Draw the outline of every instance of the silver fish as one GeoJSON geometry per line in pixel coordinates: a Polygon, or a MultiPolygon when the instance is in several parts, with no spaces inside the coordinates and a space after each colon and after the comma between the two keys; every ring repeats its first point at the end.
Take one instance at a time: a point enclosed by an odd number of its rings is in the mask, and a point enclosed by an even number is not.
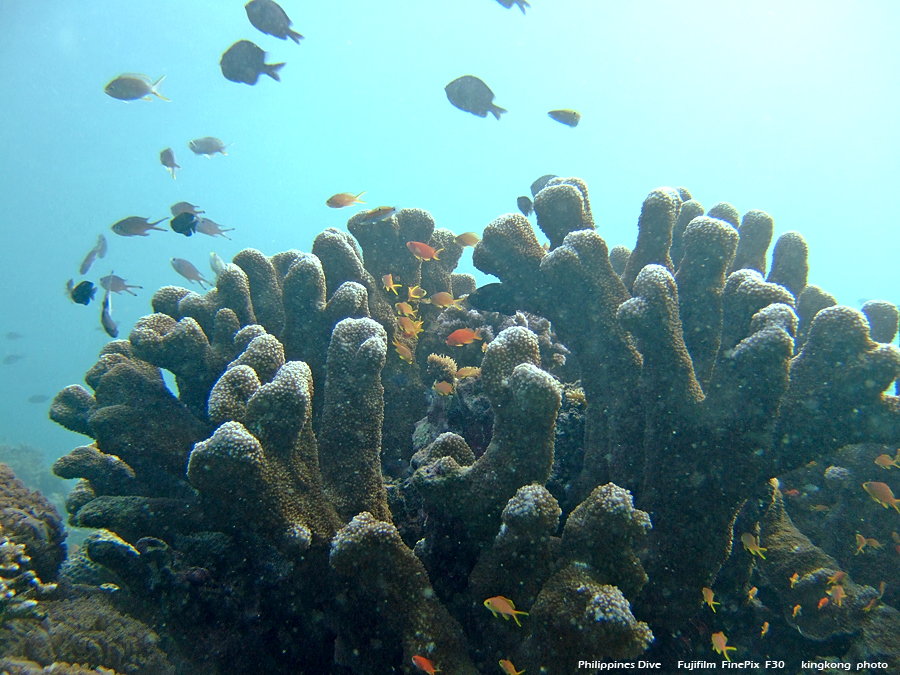
{"type": "Polygon", "coordinates": [[[81,264],[79,270],[81,275],[86,274],[97,257],[102,258],[104,257],[107,251],[107,243],[105,238],[102,234],[98,236],[97,244],[88,253],[81,264]]]}
{"type": "Polygon", "coordinates": [[[225,149],[227,146],[220,139],[213,137],[203,137],[189,141],[188,145],[192,152],[198,155],[205,155],[211,158],[214,154],[219,153],[226,155],[225,149]]]}
{"type": "Polygon", "coordinates": [[[107,84],[103,91],[108,95],[119,100],[130,101],[141,99],[146,100],[152,100],[150,95],[154,95],[163,100],[170,101],[156,91],[159,85],[165,79],[164,75],[151,84],[150,78],[144,75],[127,73],[119,76],[107,84]]]}
{"type": "Polygon", "coordinates": [[[230,240],[230,237],[229,237],[223,233],[234,230],[235,228],[223,228],[212,220],[207,218],[202,217],[197,220],[195,231],[208,236],[216,236],[218,235],[230,240]]]}
{"type": "Polygon", "coordinates": [[[211,252],[209,257],[209,261],[210,267],[214,274],[218,277],[226,268],[227,263],[217,254],[215,252],[211,252]]]}
{"type": "Polygon", "coordinates": [[[195,216],[205,212],[196,205],[193,205],[185,201],[181,201],[173,205],[169,208],[174,218],[183,213],[188,213],[195,216]]]}
{"type": "Polygon", "coordinates": [[[111,316],[112,312],[111,308],[110,291],[106,290],[103,300],[101,315],[101,324],[106,333],[113,338],[119,337],[118,325],[113,320],[111,316]]]}
{"type": "Polygon", "coordinates": [[[99,282],[101,287],[108,291],[119,293],[126,292],[134,296],[138,295],[129,289],[133,288],[142,289],[142,286],[134,285],[128,285],[124,279],[111,272],[109,275],[100,278],[99,282]]]}
{"type": "Polygon", "coordinates": [[[184,259],[173,257],[171,261],[172,266],[179,274],[193,283],[195,281],[205,290],[204,282],[212,287],[212,283],[203,277],[202,273],[191,263],[184,259]]]}
{"type": "Polygon", "coordinates": [[[166,219],[164,218],[149,224],[149,219],[136,216],[132,216],[121,220],[111,226],[111,230],[118,235],[127,237],[136,236],[149,236],[149,230],[164,231],[166,230],[155,226],[166,219]]]}

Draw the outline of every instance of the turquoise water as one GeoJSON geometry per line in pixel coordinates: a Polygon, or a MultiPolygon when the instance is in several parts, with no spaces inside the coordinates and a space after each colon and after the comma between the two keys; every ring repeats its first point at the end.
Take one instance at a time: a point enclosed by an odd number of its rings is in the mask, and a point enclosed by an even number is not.
{"type": "MultiPolygon", "coordinates": [[[[291,247],[308,250],[315,234],[328,226],[343,227],[353,209],[331,210],[323,202],[334,192],[367,190],[366,202],[428,209],[442,228],[479,231],[496,216],[512,211],[534,178],[546,173],[581,176],[589,183],[597,228],[610,244],[633,245],[641,200],[659,185],[686,185],[706,207],[727,200],[742,211],[761,208],[775,216],[776,233],[798,229],[811,245],[811,280],[855,307],[861,298],[900,300],[893,284],[898,236],[890,205],[898,176],[897,110],[900,105],[898,26],[900,6],[889,2],[762,2],[744,7],[722,2],[628,3],[535,0],[526,16],[491,0],[282,3],[304,40],[299,45],[261,34],[248,23],[241,1],[28,2],[1,1],[3,102],[0,118],[6,160],[3,168],[2,333],[15,330],[25,338],[0,343],[0,352],[26,357],[2,368],[0,441],[36,443],[56,457],[78,440],[46,420],[46,404],[29,404],[26,399],[79,381],[107,337],[99,330],[99,305],[73,305],[62,291],[100,232],[107,235],[111,252],[84,277],[94,281],[111,271],[145,288],[137,298],[115,295],[113,309],[125,337],[159,285],[184,283],[167,262],[177,255],[206,270],[210,250],[228,259],[243,247],[256,247],[268,255],[291,247]],[[234,230],[232,241],[158,233],[126,240],[109,232],[109,225],[131,214],[160,219],[181,199],[200,205],[211,219],[234,230]],[[222,52],[237,39],[251,39],[269,53],[269,62],[286,62],[280,84],[264,76],[253,88],[224,80],[217,63],[222,52]],[[464,73],[483,78],[509,113],[498,122],[464,113],[449,105],[442,87],[464,73]],[[166,77],[159,90],[172,101],[117,101],[103,94],[105,84],[124,71],[166,77]],[[194,157],[186,142],[209,134],[232,144],[226,157],[194,157]],[[574,130],[548,119],[547,110],[577,108],[584,118],[574,130]],[[164,147],[172,147],[182,168],[174,181],[157,160],[164,147]]],[[[468,253],[459,271],[471,271],[468,253]]]]}

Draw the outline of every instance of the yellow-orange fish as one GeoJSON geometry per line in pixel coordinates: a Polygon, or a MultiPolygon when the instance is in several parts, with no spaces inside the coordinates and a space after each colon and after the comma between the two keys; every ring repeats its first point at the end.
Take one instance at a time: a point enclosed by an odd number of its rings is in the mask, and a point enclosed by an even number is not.
{"type": "Polygon", "coordinates": [[[443,309],[452,306],[456,307],[458,309],[463,309],[459,304],[462,300],[462,298],[454,299],[452,295],[449,293],[441,291],[433,294],[430,299],[421,301],[425,303],[431,304],[443,309]]]}
{"type": "Polygon", "coordinates": [[[857,548],[855,554],[857,555],[864,549],[867,544],[867,539],[858,533],[855,535],[857,548]]]}
{"type": "Polygon", "coordinates": [[[398,319],[398,323],[403,331],[404,337],[417,337],[422,331],[423,321],[414,321],[405,316],[400,316],[398,319]]]}
{"type": "Polygon", "coordinates": [[[729,654],[730,651],[736,651],[736,648],[727,646],[727,638],[722,631],[712,634],[711,639],[714,650],[715,651],[725,657],[727,661],[731,661],[729,654]]]}
{"type": "Polygon", "coordinates": [[[526,671],[524,670],[520,671],[516,671],[514,666],[511,661],[502,658],[499,662],[500,667],[506,675],[520,675],[526,671]]]}
{"type": "Polygon", "coordinates": [[[457,379],[464,379],[469,377],[480,376],[481,372],[481,368],[477,367],[467,367],[458,368],[456,375],[457,379]]]}
{"type": "Polygon", "coordinates": [[[411,660],[415,667],[431,675],[437,672],[441,672],[432,661],[419,655],[414,655],[411,660]]]}
{"type": "Polygon", "coordinates": [[[800,604],[798,604],[793,607],[792,612],[792,618],[796,618],[798,615],[802,613],[802,608],[800,604]]]}
{"type": "Polygon", "coordinates": [[[366,192],[364,191],[354,196],[352,193],[340,193],[333,195],[326,200],[326,205],[332,208],[343,208],[355,204],[365,204],[365,202],[358,199],[366,192]]]}
{"type": "Polygon", "coordinates": [[[394,347],[400,358],[408,363],[412,364],[414,360],[413,355],[409,347],[402,343],[395,337],[392,343],[394,347]]]}
{"type": "Polygon", "coordinates": [[[766,560],[764,553],[768,550],[760,546],[757,537],[750,533],[743,533],[741,536],[741,541],[745,549],[751,553],[751,555],[757,555],[763,559],[766,560]]]}
{"type": "Polygon", "coordinates": [[[446,344],[450,346],[461,346],[469,344],[476,340],[482,340],[477,331],[467,328],[463,328],[452,332],[446,339],[446,344]]]}
{"type": "Polygon", "coordinates": [[[818,611],[822,609],[829,604],[829,598],[825,597],[824,597],[819,600],[817,607],[818,611]]]}
{"type": "Polygon", "coordinates": [[[760,637],[764,637],[769,631],[769,626],[770,628],[769,621],[768,623],[767,621],[762,624],[761,629],[760,637]]]}
{"type": "Polygon", "coordinates": [[[847,573],[843,571],[837,571],[834,575],[830,576],[827,580],[828,585],[840,584],[847,575],[847,573]]]}
{"type": "Polygon", "coordinates": [[[397,289],[401,287],[400,283],[395,283],[393,279],[392,274],[387,274],[382,277],[382,281],[384,289],[389,292],[394,292],[395,295],[399,295],[397,289]]]}
{"type": "Polygon", "coordinates": [[[702,587],[702,594],[704,603],[710,607],[715,614],[716,610],[714,606],[722,604],[714,601],[714,593],[711,588],[706,587],[702,587]]]}
{"type": "Polygon", "coordinates": [[[842,606],[842,601],[846,596],[843,586],[839,585],[835,585],[825,592],[831,597],[831,598],[839,607],[842,606]]]}
{"type": "Polygon", "coordinates": [[[900,500],[896,499],[890,487],[886,484],[882,482],[873,482],[869,481],[862,485],[864,489],[875,502],[879,503],[885,508],[891,506],[900,513],[900,507],[898,507],[900,500]]]}
{"type": "Polygon", "coordinates": [[[412,318],[416,318],[416,310],[411,305],[406,302],[399,302],[394,304],[399,316],[407,316],[412,318]]]}
{"type": "Polygon", "coordinates": [[[520,627],[521,625],[518,619],[518,615],[523,615],[528,616],[527,612],[516,610],[513,601],[502,596],[495,596],[484,601],[484,606],[490,610],[495,617],[503,616],[504,619],[508,621],[511,616],[520,627]]]}
{"type": "Polygon", "coordinates": [[[467,232],[456,236],[455,241],[462,246],[474,247],[481,239],[476,233],[472,232],[467,232]]]}
{"type": "Polygon", "coordinates": [[[826,505],[818,504],[814,505],[810,508],[815,512],[825,512],[831,510],[829,509],[831,508],[826,505]]]}
{"type": "Polygon", "coordinates": [[[889,470],[893,467],[900,468],[900,465],[895,458],[891,458],[888,454],[881,454],[873,461],[878,465],[884,469],[889,470]]]}
{"type": "Polygon", "coordinates": [[[445,381],[438,381],[434,383],[433,388],[439,395],[444,396],[448,396],[452,393],[454,388],[452,384],[445,381]]]}
{"type": "Polygon", "coordinates": [[[877,550],[881,548],[882,544],[875,539],[873,538],[867,538],[866,541],[867,545],[872,548],[877,550]]]}
{"type": "Polygon", "coordinates": [[[748,602],[751,602],[756,599],[756,598],[758,594],[758,588],[754,586],[749,590],[748,595],[748,602]]]}
{"type": "Polygon", "coordinates": [[[799,574],[796,571],[789,579],[791,588],[793,588],[800,578],[799,574]]]}
{"type": "Polygon", "coordinates": [[[408,302],[419,301],[427,295],[427,292],[419,286],[417,284],[416,286],[408,287],[408,302]]]}

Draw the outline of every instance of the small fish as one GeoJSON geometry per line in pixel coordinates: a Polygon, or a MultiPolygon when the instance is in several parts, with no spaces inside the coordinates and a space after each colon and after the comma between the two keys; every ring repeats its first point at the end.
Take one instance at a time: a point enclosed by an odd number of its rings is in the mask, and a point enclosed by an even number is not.
{"type": "Polygon", "coordinates": [[[842,600],[847,597],[842,585],[835,585],[825,592],[831,597],[831,598],[839,607],[842,606],[842,600]]]}
{"type": "Polygon", "coordinates": [[[731,661],[729,653],[731,651],[736,651],[736,648],[727,646],[727,638],[722,631],[712,634],[711,639],[714,651],[724,656],[727,661],[731,661]]]}
{"type": "Polygon", "coordinates": [[[403,331],[404,337],[410,338],[417,337],[422,331],[423,321],[414,321],[406,316],[398,316],[398,323],[403,331]]]}
{"type": "Polygon", "coordinates": [[[416,318],[416,310],[409,303],[405,302],[399,302],[394,305],[398,312],[398,316],[406,316],[412,318],[416,318]]]}
{"type": "Polygon", "coordinates": [[[741,541],[745,549],[751,553],[751,555],[757,555],[764,560],[767,558],[762,554],[768,550],[760,546],[756,537],[750,533],[743,533],[741,536],[741,541]]]}
{"type": "Polygon", "coordinates": [[[196,282],[205,290],[204,282],[212,286],[214,285],[204,278],[200,272],[193,264],[186,260],[174,257],[171,260],[172,267],[182,276],[192,282],[196,282]]]}
{"type": "Polygon", "coordinates": [[[457,379],[463,379],[471,377],[480,376],[481,374],[481,368],[477,367],[467,367],[458,368],[456,375],[457,379]]]}
{"type": "Polygon", "coordinates": [[[76,285],[71,278],[67,283],[67,293],[73,302],[87,306],[93,300],[97,290],[93,283],[89,281],[83,281],[76,285]]]}
{"type": "Polygon", "coordinates": [[[397,207],[387,206],[381,206],[367,211],[363,212],[364,216],[360,222],[370,224],[380,222],[386,220],[392,216],[398,211],[397,207]]]}
{"type": "Polygon", "coordinates": [[[900,463],[897,462],[897,459],[893,458],[886,454],[880,454],[873,462],[878,465],[884,469],[889,470],[893,467],[900,468],[900,463]]]}
{"type": "Polygon", "coordinates": [[[176,217],[184,213],[188,213],[195,216],[205,213],[206,212],[197,206],[185,201],[181,201],[170,206],[170,211],[173,217],[176,217]]]}
{"type": "Polygon", "coordinates": [[[796,571],[789,579],[790,583],[790,587],[793,588],[799,580],[800,578],[799,574],[796,571]]]}
{"type": "Polygon", "coordinates": [[[811,510],[815,512],[826,512],[830,510],[830,509],[831,508],[826,505],[818,504],[813,506],[812,505],[811,510]]]}
{"type": "Polygon", "coordinates": [[[506,675],[522,675],[522,673],[525,673],[525,670],[520,671],[516,671],[515,667],[511,661],[506,659],[502,659],[498,662],[500,667],[506,675]]]}
{"type": "Polygon", "coordinates": [[[24,337],[23,335],[14,331],[10,331],[4,334],[5,339],[10,340],[16,340],[20,339],[24,337]]]}
{"type": "Polygon", "coordinates": [[[166,76],[164,75],[151,84],[151,79],[144,75],[128,73],[120,75],[105,86],[104,93],[118,100],[131,101],[139,99],[152,100],[151,94],[165,101],[170,101],[157,91],[157,88],[166,76]]]}
{"type": "Polygon", "coordinates": [[[123,219],[112,225],[110,229],[115,233],[121,236],[129,237],[136,236],[149,236],[149,231],[152,230],[165,232],[165,228],[156,227],[159,223],[165,221],[164,217],[152,223],[148,223],[149,219],[136,216],[132,216],[123,219]]]}
{"type": "Polygon", "coordinates": [[[225,269],[227,264],[219,255],[214,252],[210,252],[209,261],[210,267],[213,273],[218,277],[225,269]]]}
{"type": "Polygon", "coordinates": [[[890,487],[886,484],[882,482],[867,482],[862,485],[864,489],[875,502],[879,503],[885,508],[891,506],[900,513],[900,507],[898,507],[900,500],[896,499],[890,487]]]}
{"type": "Polygon", "coordinates": [[[802,608],[800,604],[798,604],[793,607],[792,612],[792,618],[796,619],[795,618],[802,613],[802,608]]]}
{"type": "Polygon", "coordinates": [[[533,211],[533,205],[532,201],[529,197],[525,196],[521,196],[517,198],[517,204],[518,208],[523,215],[527,217],[531,215],[533,211]]]}
{"type": "Polygon", "coordinates": [[[479,78],[469,75],[465,75],[454,80],[444,87],[449,102],[459,109],[486,119],[488,113],[493,114],[498,121],[502,113],[509,112],[493,103],[494,94],[488,86],[479,78]]]}
{"type": "Polygon", "coordinates": [[[715,614],[716,612],[715,606],[722,604],[714,601],[714,593],[711,589],[707,587],[703,587],[702,590],[703,602],[710,607],[710,608],[715,614]]]}
{"type": "Polygon", "coordinates": [[[867,545],[876,550],[880,549],[883,545],[875,539],[873,538],[867,538],[866,541],[867,545]]]}
{"type": "Polygon", "coordinates": [[[116,293],[126,292],[134,296],[138,295],[131,291],[132,288],[142,289],[142,286],[134,285],[128,285],[124,279],[112,273],[99,279],[100,286],[106,290],[116,293]]]}
{"type": "Polygon", "coordinates": [[[392,292],[396,295],[398,295],[397,289],[401,287],[401,284],[394,282],[392,274],[387,274],[382,277],[382,281],[385,291],[392,292]]]}
{"type": "Polygon", "coordinates": [[[511,617],[516,621],[517,625],[522,626],[518,619],[518,615],[523,615],[528,616],[527,612],[516,610],[513,601],[502,596],[495,596],[484,601],[484,606],[490,610],[495,617],[503,616],[506,621],[511,617]]]}
{"type": "Polygon", "coordinates": [[[252,0],[245,5],[246,13],[251,24],[261,32],[283,40],[289,37],[297,44],[305,37],[289,27],[293,24],[282,7],[272,0],[252,0]]]}
{"type": "Polygon", "coordinates": [[[462,246],[474,247],[478,243],[481,241],[481,237],[473,232],[465,232],[455,237],[455,242],[462,246]]]}
{"type": "Polygon", "coordinates": [[[101,314],[101,325],[105,331],[110,337],[115,338],[119,336],[118,325],[113,321],[110,296],[110,292],[108,289],[104,295],[101,314]]]}
{"type": "Polygon", "coordinates": [[[769,631],[769,626],[770,628],[769,621],[768,623],[767,621],[762,624],[761,629],[760,637],[764,637],[769,631]]]}
{"type": "Polygon", "coordinates": [[[83,275],[87,273],[97,257],[103,258],[107,251],[107,242],[104,235],[100,234],[96,244],[88,253],[81,264],[79,270],[80,274],[83,275]]]}
{"type": "Polygon", "coordinates": [[[221,236],[229,240],[231,238],[223,233],[232,231],[236,228],[223,228],[209,218],[201,217],[196,221],[196,232],[212,237],[217,236],[221,236]]]}
{"type": "Polygon", "coordinates": [[[863,609],[864,612],[868,612],[875,608],[880,601],[880,597],[873,597],[870,601],[863,609]]]}
{"type": "Polygon", "coordinates": [[[448,396],[452,393],[454,388],[452,384],[445,381],[438,381],[434,383],[433,388],[439,395],[444,396],[448,396]]]}
{"type": "Polygon", "coordinates": [[[120,590],[120,588],[117,584],[107,582],[100,585],[99,587],[100,589],[110,593],[114,593],[120,590]]]}
{"type": "Polygon", "coordinates": [[[540,177],[533,182],[530,187],[531,193],[534,198],[553,178],[557,178],[559,176],[552,174],[547,174],[540,177]]]}
{"type": "Polygon", "coordinates": [[[414,655],[412,658],[412,662],[415,667],[431,675],[432,675],[436,672],[442,672],[438,669],[437,669],[434,663],[428,659],[419,655],[414,655]]]}
{"type": "Polygon", "coordinates": [[[446,339],[446,344],[449,346],[461,346],[470,344],[475,340],[482,340],[482,338],[477,331],[467,328],[463,328],[452,332],[446,339]]]}
{"type": "Polygon", "coordinates": [[[443,248],[435,250],[435,249],[425,243],[413,241],[409,241],[405,244],[412,254],[418,259],[423,261],[436,260],[440,260],[437,256],[437,254],[444,250],[443,248]]]}
{"type": "Polygon", "coordinates": [[[580,121],[581,117],[580,113],[574,110],[568,109],[559,109],[547,112],[549,117],[554,120],[570,127],[576,127],[580,121]]]}
{"type": "Polygon", "coordinates": [[[48,401],[50,397],[44,394],[37,394],[29,397],[27,400],[29,403],[36,404],[42,403],[48,401]]]}
{"type": "Polygon", "coordinates": [[[788,497],[795,498],[800,496],[800,493],[798,489],[791,489],[783,492],[783,495],[788,497]]]}
{"type": "Polygon", "coordinates": [[[758,592],[758,588],[754,586],[748,592],[748,602],[751,602],[757,598],[758,592]]]}
{"type": "Polygon", "coordinates": [[[825,597],[824,597],[819,600],[817,607],[818,611],[822,609],[829,604],[829,598],[825,597]]]}
{"type": "Polygon", "coordinates": [[[221,140],[215,137],[202,137],[188,142],[189,149],[197,155],[204,155],[210,159],[214,154],[219,153],[226,155],[225,148],[233,144],[225,145],[221,140]]]}
{"type": "Polygon", "coordinates": [[[422,300],[423,303],[434,305],[442,309],[452,306],[458,309],[463,309],[459,304],[462,300],[462,298],[454,299],[450,293],[441,291],[434,294],[427,300],[422,300]]]}
{"type": "Polygon", "coordinates": [[[367,203],[358,198],[367,192],[364,191],[355,195],[348,193],[338,193],[329,197],[326,201],[326,205],[331,208],[342,208],[356,204],[363,204],[367,203]]]}
{"type": "Polygon", "coordinates": [[[834,575],[830,576],[827,580],[828,585],[840,584],[847,575],[846,571],[837,571],[834,575]]]}
{"type": "MultiPolygon", "coordinates": [[[[9,354],[3,357],[2,362],[5,365],[10,365],[15,363],[25,358],[25,354],[9,354]]],[[[86,303],[80,303],[83,304],[88,304],[86,303]]]]}
{"type": "Polygon", "coordinates": [[[857,555],[864,549],[867,544],[867,539],[858,533],[855,536],[856,545],[857,547],[855,555],[857,555]]]}
{"type": "Polygon", "coordinates": [[[174,152],[169,146],[160,152],[159,156],[160,162],[171,174],[174,180],[176,178],[176,174],[175,170],[181,168],[177,163],[174,152]]]}
{"type": "Polygon", "coordinates": [[[252,86],[256,84],[260,75],[265,74],[275,80],[280,81],[279,71],[285,64],[284,62],[273,64],[265,63],[266,52],[254,43],[248,40],[241,40],[235,43],[224,52],[220,61],[220,68],[224,77],[230,81],[238,83],[244,83],[252,86]]]}
{"type": "Polygon", "coordinates": [[[417,284],[416,286],[408,287],[408,302],[419,301],[427,295],[427,292],[419,286],[417,284]]]}
{"type": "Polygon", "coordinates": [[[197,227],[198,217],[188,212],[183,212],[171,219],[170,226],[173,231],[188,237],[192,236],[196,230],[197,227]]]}
{"type": "Polygon", "coordinates": [[[400,358],[408,363],[412,364],[414,362],[414,358],[412,352],[408,346],[402,343],[395,337],[392,342],[395,349],[400,358]]]}
{"type": "Polygon", "coordinates": [[[899,534],[895,531],[894,530],[891,534],[892,539],[895,543],[900,544],[900,534],[899,534]]]}

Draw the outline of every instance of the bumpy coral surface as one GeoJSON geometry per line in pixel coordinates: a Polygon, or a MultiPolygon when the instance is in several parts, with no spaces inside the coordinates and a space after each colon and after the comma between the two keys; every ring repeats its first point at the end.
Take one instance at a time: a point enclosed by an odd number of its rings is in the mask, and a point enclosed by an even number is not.
{"type": "MultiPolygon", "coordinates": [[[[668,666],[684,656],[685,643],[699,654],[709,649],[709,634],[685,630],[700,609],[701,590],[715,586],[719,597],[744,594],[752,577],[764,590],[748,602],[724,602],[715,617],[740,651],[762,639],[752,622],[763,615],[776,629],[845,640],[847,654],[894,656],[884,642],[894,616],[883,590],[847,579],[838,592],[825,576],[843,569],[781,516],[777,494],[765,515],[752,507],[772,476],[801,470],[849,443],[900,443],[900,405],[884,392],[900,373],[900,351],[891,346],[899,316],[887,302],[851,310],[807,282],[807,245],[796,231],[779,237],[768,276],[766,258],[775,220],[763,211],[740,212],[724,201],[706,211],[684,188],[656,188],[643,202],[634,248],[609,248],[593,215],[586,184],[577,178],[552,178],[533,200],[538,223],[550,242],[546,250],[526,217],[511,213],[488,224],[472,255],[475,266],[500,280],[476,289],[472,277],[453,272],[464,248],[425,211],[407,208],[373,224],[360,215],[317,236],[310,252],[288,251],[269,257],[251,248],[238,254],[204,296],[171,286],[155,293],[152,314],[139,320],[128,339],[107,344],[84,382],[59,392],[49,413],[56,422],[93,440],[57,462],[56,473],[81,480],[66,503],[73,523],[102,529],[65,568],[66,579],[97,589],[115,584],[140,620],[153,626],[197,672],[413,673],[413,657],[427,659],[443,673],[493,673],[500,657],[529,672],[576,673],[582,658],[632,659],[648,652],[668,666]],[[747,543],[772,551],[772,559],[747,572],[747,543]],[[442,250],[438,259],[422,260],[411,254],[407,241],[442,250]],[[808,605],[820,590],[837,608],[818,615],[808,605]],[[791,617],[790,592],[801,598],[805,618],[791,617]],[[174,374],[178,395],[168,389],[161,370],[174,374]]],[[[796,653],[819,653],[800,636],[796,653]]]]}

